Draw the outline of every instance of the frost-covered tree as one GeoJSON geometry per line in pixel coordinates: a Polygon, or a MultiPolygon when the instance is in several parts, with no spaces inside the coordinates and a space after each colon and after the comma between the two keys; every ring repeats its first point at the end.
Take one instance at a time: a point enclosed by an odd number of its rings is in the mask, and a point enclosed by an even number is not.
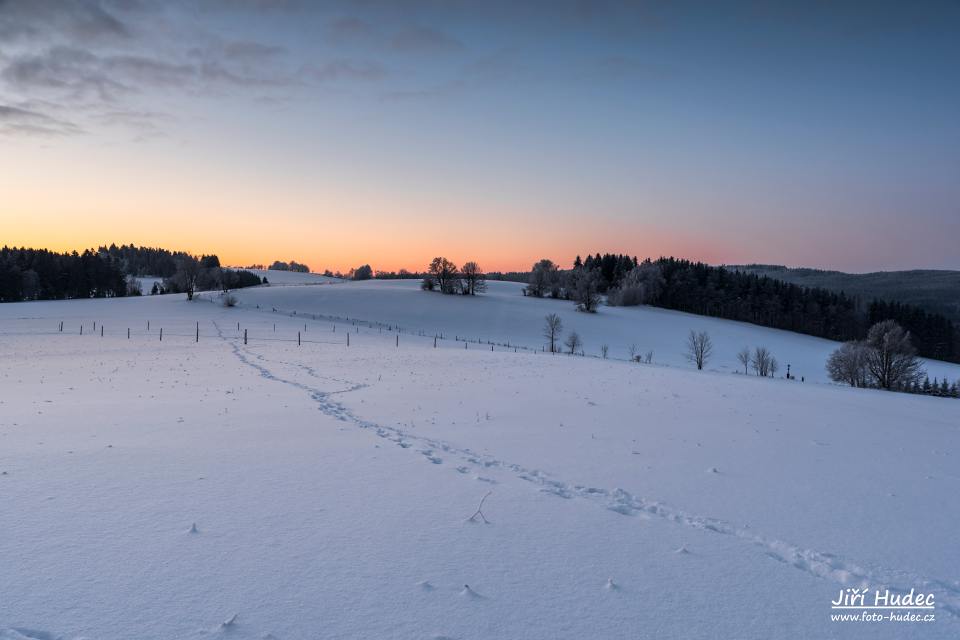
{"type": "Polygon", "coordinates": [[[546,315],[545,317],[543,332],[544,337],[547,338],[550,352],[554,354],[557,350],[557,342],[562,331],[563,325],[559,316],[553,313],[546,315]]]}
{"type": "Polygon", "coordinates": [[[653,263],[647,259],[629,271],[623,278],[618,287],[609,291],[607,300],[609,305],[618,306],[634,306],[648,303],[659,295],[664,285],[664,280],[660,265],[653,263]]]}
{"type": "Polygon", "coordinates": [[[526,289],[529,296],[541,297],[550,292],[554,284],[558,279],[558,268],[550,259],[542,259],[532,267],[528,285],[526,289]]]}
{"type": "Polygon", "coordinates": [[[830,355],[826,364],[826,369],[831,381],[848,384],[853,387],[865,387],[868,383],[867,359],[868,348],[862,341],[851,341],[843,344],[830,355]]]}
{"type": "Polygon", "coordinates": [[[687,350],[685,355],[688,360],[696,365],[698,370],[702,370],[712,354],[713,345],[709,335],[706,331],[697,332],[690,330],[686,344],[687,350]]]}
{"type": "Polygon", "coordinates": [[[567,337],[564,342],[568,349],[571,355],[575,353],[582,345],[582,341],[579,335],[576,331],[572,331],[567,337]]]}
{"type": "Polygon", "coordinates": [[[768,348],[762,347],[756,347],[751,357],[751,365],[757,376],[764,377],[770,375],[773,357],[768,348]]]}
{"type": "Polygon", "coordinates": [[[600,296],[598,286],[598,278],[594,271],[581,268],[570,273],[571,283],[570,290],[573,299],[577,306],[577,310],[588,313],[595,312],[600,301],[600,296]]]}
{"type": "Polygon", "coordinates": [[[923,375],[922,367],[911,341],[910,334],[891,319],[874,324],[869,331],[865,342],[869,348],[867,356],[867,369],[874,384],[881,389],[896,389],[909,384],[923,375]]]}

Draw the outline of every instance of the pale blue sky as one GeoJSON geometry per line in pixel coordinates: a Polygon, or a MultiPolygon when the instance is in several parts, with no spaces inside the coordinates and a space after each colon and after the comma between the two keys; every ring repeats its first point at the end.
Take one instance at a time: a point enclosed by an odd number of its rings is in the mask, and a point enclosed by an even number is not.
{"type": "Polygon", "coordinates": [[[674,254],[716,262],[771,262],[859,271],[915,267],[960,268],[960,87],[960,5],[955,3],[397,2],[193,2],[0,0],[0,186],[8,196],[0,208],[7,243],[23,244],[126,242],[178,245],[252,262],[287,255],[338,269],[369,261],[379,268],[417,267],[439,251],[477,258],[492,268],[522,268],[543,255],[567,264],[576,253],[611,250],[646,255],[674,254]],[[170,224],[145,224],[163,215],[170,224]]]}

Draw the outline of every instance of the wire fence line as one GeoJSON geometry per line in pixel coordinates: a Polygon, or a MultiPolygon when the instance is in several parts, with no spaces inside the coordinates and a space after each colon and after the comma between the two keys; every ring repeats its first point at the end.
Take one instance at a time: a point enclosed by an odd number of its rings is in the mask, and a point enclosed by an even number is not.
{"type": "MultiPolygon", "coordinates": [[[[82,322],[78,325],[68,325],[62,320],[51,330],[9,331],[0,329],[0,337],[15,336],[34,336],[81,335],[85,337],[102,337],[134,339],[148,338],[162,342],[166,338],[191,339],[196,343],[212,340],[241,341],[245,344],[256,343],[283,343],[303,345],[339,345],[350,347],[351,336],[364,338],[362,344],[369,345],[368,337],[394,333],[394,340],[386,341],[395,348],[400,348],[400,335],[416,338],[418,343],[427,347],[452,349],[462,344],[464,350],[477,350],[562,356],[573,356],[627,362],[638,362],[634,359],[577,352],[548,351],[544,344],[538,348],[512,342],[475,338],[401,326],[397,323],[383,322],[336,315],[239,303],[235,306],[251,311],[261,311],[266,317],[277,316],[305,321],[302,330],[292,331],[289,326],[280,327],[280,332],[290,337],[275,335],[278,331],[277,323],[265,326],[261,323],[236,323],[236,334],[231,336],[201,331],[199,320],[189,324],[190,330],[186,330],[182,322],[172,326],[161,327],[152,319],[144,319],[146,329],[133,329],[132,325],[115,331],[113,324],[109,330],[101,321],[82,322]],[[313,325],[314,331],[309,331],[310,321],[330,324],[330,333],[339,337],[330,339],[316,338],[318,326],[313,325]]],[[[194,300],[218,304],[220,297],[198,294],[194,300]]],[[[20,318],[12,320],[36,321],[40,318],[20,318]]],[[[659,363],[641,363],[656,366],[666,366],[659,363]]]]}

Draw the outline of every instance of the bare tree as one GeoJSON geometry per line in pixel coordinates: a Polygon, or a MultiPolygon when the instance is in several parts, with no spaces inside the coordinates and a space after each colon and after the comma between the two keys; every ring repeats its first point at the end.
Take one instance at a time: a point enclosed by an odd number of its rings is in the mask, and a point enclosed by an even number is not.
{"type": "Polygon", "coordinates": [[[609,346],[606,344],[602,344],[600,348],[602,358],[607,360],[609,350],[609,346]]]}
{"type": "Polygon", "coordinates": [[[704,366],[712,354],[712,341],[707,332],[703,331],[698,333],[692,330],[690,330],[687,340],[687,349],[686,358],[697,366],[697,370],[702,370],[704,366]]]}
{"type": "Polygon", "coordinates": [[[863,387],[867,386],[868,371],[867,366],[868,347],[861,341],[851,341],[843,344],[830,355],[826,364],[826,369],[831,381],[846,383],[854,387],[863,387]]]}
{"type": "Polygon", "coordinates": [[[769,373],[770,377],[774,377],[779,369],[779,363],[775,357],[771,356],[769,364],[769,373]]]}
{"type": "Polygon", "coordinates": [[[744,369],[744,375],[748,374],[748,367],[750,363],[751,359],[751,355],[749,347],[745,346],[737,353],[737,358],[739,362],[743,365],[744,369]]]}
{"type": "Polygon", "coordinates": [[[629,356],[631,361],[640,362],[641,358],[639,354],[639,347],[634,343],[629,346],[629,356]]]}
{"type": "Polygon", "coordinates": [[[581,347],[582,343],[581,339],[579,335],[576,331],[572,331],[565,340],[565,344],[568,348],[571,355],[573,354],[581,347]]]}
{"type": "Polygon", "coordinates": [[[461,271],[464,284],[464,294],[469,295],[473,295],[486,290],[486,282],[485,275],[479,265],[474,261],[469,261],[462,266],[461,271]]]}
{"type": "Polygon", "coordinates": [[[549,349],[551,353],[557,352],[557,342],[562,331],[563,325],[560,317],[553,313],[546,315],[543,333],[544,337],[548,338],[549,344],[549,349]]]}
{"type": "Polygon", "coordinates": [[[647,364],[651,364],[654,354],[653,350],[648,350],[645,355],[644,358],[644,362],[647,364]]]}
{"type": "Polygon", "coordinates": [[[444,257],[435,257],[431,262],[428,268],[429,273],[433,278],[442,293],[455,293],[459,290],[460,281],[455,264],[444,257]]]}
{"type": "Polygon", "coordinates": [[[770,376],[773,357],[769,350],[765,347],[756,347],[751,358],[751,365],[757,375],[763,377],[770,376]]]}
{"type": "Polygon", "coordinates": [[[869,348],[867,352],[866,367],[876,386],[883,389],[896,389],[911,384],[924,375],[909,334],[893,320],[886,320],[872,326],[865,341],[869,348]]]}

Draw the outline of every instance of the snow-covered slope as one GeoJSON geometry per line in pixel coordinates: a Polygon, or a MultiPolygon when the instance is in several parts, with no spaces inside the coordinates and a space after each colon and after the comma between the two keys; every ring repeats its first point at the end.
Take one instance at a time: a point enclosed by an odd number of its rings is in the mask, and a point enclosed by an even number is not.
{"type": "MultiPolygon", "coordinates": [[[[709,332],[714,343],[714,354],[707,365],[709,369],[729,372],[742,371],[735,354],[744,347],[767,346],[781,364],[780,376],[786,375],[786,364],[791,364],[791,374],[807,381],[828,381],[823,365],[838,343],[809,336],[742,323],[649,307],[601,307],[596,314],[577,313],[571,302],[523,297],[521,284],[509,282],[489,282],[489,292],[480,296],[449,296],[421,291],[417,280],[347,282],[337,287],[265,289],[250,289],[237,292],[242,303],[267,309],[391,323],[415,332],[485,342],[508,343],[541,350],[545,342],[542,333],[545,314],[556,313],[562,318],[565,335],[572,331],[579,332],[587,355],[599,355],[601,345],[608,344],[611,358],[628,359],[631,345],[635,344],[641,355],[653,350],[653,363],[690,367],[685,358],[685,340],[690,329],[709,332]]],[[[926,366],[931,378],[960,379],[960,366],[928,360],[926,366]]]]}
{"type": "Polygon", "coordinates": [[[339,279],[319,274],[277,270],[269,270],[247,269],[262,278],[266,277],[270,285],[296,285],[327,284],[342,281],[339,279]]]}
{"type": "MultiPolygon", "coordinates": [[[[0,571],[0,639],[348,638],[956,638],[960,632],[960,548],[955,543],[960,514],[957,502],[960,401],[635,364],[441,341],[380,327],[275,314],[262,303],[290,300],[293,308],[339,299],[344,307],[316,304],[315,309],[408,324],[373,284],[276,288],[243,291],[245,307],[229,309],[176,296],[0,305],[0,571]],[[830,603],[841,589],[864,586],[935,593],[934,623],[831,622],[830,603]],[[483,496],[483,517],[470,520],[483,496]]],[[[440,305],[507,305],[506,300],[445,298],[385,287],[435,314],[440,305]]],[[[535,306],[530,320],[565,304],[520,299],[535,306]]],[[[657,316],[656,310],[602,310],[599,320],[623,313],[657,316]]]]}

